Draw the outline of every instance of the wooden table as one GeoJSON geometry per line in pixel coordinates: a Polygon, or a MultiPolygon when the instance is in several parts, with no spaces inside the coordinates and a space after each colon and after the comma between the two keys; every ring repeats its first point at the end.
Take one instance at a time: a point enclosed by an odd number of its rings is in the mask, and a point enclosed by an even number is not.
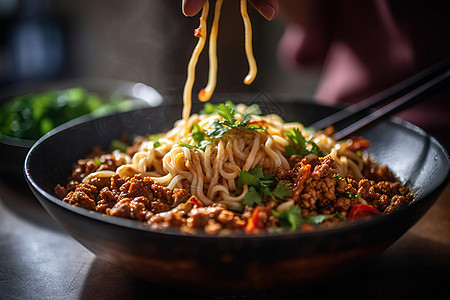
{"type": "MultiPolygon", "coordinates": [[[[30,193],[25,186],[13,189],[7,184],[0,182],[0,299],[132,299],[136,298],[181,297],[185,299],[204,299],[205,295],[186,295],[179,291],[169,290],[128,276],[116,267],[98,259],[74,240],[59,227],[30,193]]],[[[422,219],[388,249],[378,256],[350,273],[331,281],[316,284],[298,291],[298,295],[272,295],[264,298],[286,299],[344,297],[370,299],[447,299],[450,280],[450,183],[422,219]]],[[[265,297],[260,296],[244,297],[244,299],[260,299],[265,297]]]]}

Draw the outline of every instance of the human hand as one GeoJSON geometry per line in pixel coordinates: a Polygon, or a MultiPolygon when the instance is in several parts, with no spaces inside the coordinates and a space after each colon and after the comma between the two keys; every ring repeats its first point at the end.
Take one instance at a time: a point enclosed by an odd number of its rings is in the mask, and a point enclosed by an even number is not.
{"type": "MultiPolygon", "coordinates": [[[[278,0],[249,0],[252,6],[263,16],[269,21],[274,19],[277,17],[279,10],[279,5],[278,0]]],[[[182,9],[183,13],[187,16],[193,16],[200,12],[201,9],[206,1],[207,0],[182,0],[182,9]]]]}

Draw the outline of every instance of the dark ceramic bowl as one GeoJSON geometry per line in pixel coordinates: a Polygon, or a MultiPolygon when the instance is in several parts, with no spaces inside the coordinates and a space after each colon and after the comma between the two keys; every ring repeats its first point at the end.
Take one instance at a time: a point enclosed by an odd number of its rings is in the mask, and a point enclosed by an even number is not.
{"type": "MultiPolygon", "coordinates": [[[[133,105],[132,109],[159,105],[162,100],[161,95],[154,89],[141,83],[130,82],[118,80],[93,78],[75,78],[56,81],[24,83],[3,87],[0,91],[0,105],[4,102],[17,96],[29,93],[42,93],[54,90],[64,90],[77,87],[81,87],[90,92],[98,94],[106,101],[113,95],[117,95],[129,100],[133,100],[133,105]]],[[[13,177],[14,180],[23,180],[23,164],[27,153],[36,140],[31,140],[0,136],[0,174],[5,178],[13,177]]]]}
{"type": "MultiPolygon", "coordinates": [[[[171,127],[173,122],[181,116],[181,106],[163,106],[109,116],[70,126],[64,126],[48,134],[34,145],[26,158],[25,174],[32,191],[49,213],[77,240],[100,258],[119,266],[131,274],[152,282],[184,289],[220,292],[264,292],[292,288],[311,281],[324,280],[347,271],[377,255],[404,234],[427,210],[441,191],[447,180],[450,163],[448,153],[436,140],[417,127],[394,117],[360,133],[373,142],[369,152],[376,156],[381,164],[387,164],[399,178],[418,194],[413,203],[390,214],[330,229],[325,229],[312,232],[298,232],[261,236],[218,237],[201,235],[188,236],[174,232],[159,232],[135,221],[103,215],[64,203],[53,196],[53,186],[64,181],[71,171],[72,162],[86,155],[96,144],[106,148],[112,139],[119,137],[124,131],[139,134],[158,132],[171,127]]],[[[335,111],[335,109],[307,103],[282,103],[271,108],[290,121],[298,120],[308,124],[335,111]]]]}

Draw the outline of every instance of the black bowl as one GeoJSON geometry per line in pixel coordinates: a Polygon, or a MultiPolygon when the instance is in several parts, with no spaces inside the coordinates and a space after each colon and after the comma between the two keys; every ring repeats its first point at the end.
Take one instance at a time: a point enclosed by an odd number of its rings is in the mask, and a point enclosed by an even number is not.
{"type": "MultiPolygon", "coordinates": [[[[81,87],[90,92],[97,93],[106,101],[113,95],[120,96],[133,101],[133,105],[132,109],[160,105],[162,98],[159,93],[152,88],[141,83],[130,82],[119,80],[95,78],[74,78],[55,81],[33,82],[22,83],[5,87],[0,90],[0,105],[4,102],[17,96],[29,93],[41,93],[56,90],[65,90],[70,88],[81,87]]],[[[31,140],[0,136],[0,174],[4,178],[23,181],[23,166],[25,159],[27,153],[36,140],[31,140]]]]}
{"type": "MultiPolygon", "coordinates": [[[[381,122],[360,134],[372,141],[369,152],[377,157],[378,161],[389,166],[398,177],[418,194],[417,198],[409,205],[390,214],[330,229],[325,229],[312,232],[295,232],[276,235],[221,237],[198,235],[189,236],[173,232],[156,231],[136,221],[107,216],[67,204],[54,197],[52,192],[55,185],[64,181],[71,171],[72,163],[89,152],[93,146],[99,145],[106,148],[111,140],[126,132],[140,134],[158,132],[171,127],[173,122],[181,116],[181,106],[164,106],[114,115],[70,126],[63,126],[45,136],[32,147],[26,159],[25,174],[32,191],[47,210],[74,238],[100,258],[119,266],[131,274],[152,282],[187,289],[198,289],[216,292],[258,292],[292,288],[312,281],[328,279],[349,270],[373,257],[388,247],[412,226],[425,212],[437,197],[447,180],[450,163],[448,153],[436,140],[417,127],[396,118],[381,122]]],[[[281,103],[274,108],[288,121],[296,120],[308,124],[337,110],[309,103],[281,103]]]]}

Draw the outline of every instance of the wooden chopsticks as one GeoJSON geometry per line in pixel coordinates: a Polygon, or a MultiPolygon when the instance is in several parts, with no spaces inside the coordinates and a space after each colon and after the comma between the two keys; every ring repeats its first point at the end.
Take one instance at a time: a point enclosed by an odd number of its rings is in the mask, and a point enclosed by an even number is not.
{"type": "Polygon", "coordinates": [[[316,130],[324,129],[329,126],[333,126],[338,130],[335,134],[335,139],[340,140],[354,133],[380,119],[396,113],[421,101],[426,99],[431,95],[442,89],[449,88],[450,68],[450,58],[439,63],[387,89],[375,95],[348,107],[309,125],[316,130]]]}

